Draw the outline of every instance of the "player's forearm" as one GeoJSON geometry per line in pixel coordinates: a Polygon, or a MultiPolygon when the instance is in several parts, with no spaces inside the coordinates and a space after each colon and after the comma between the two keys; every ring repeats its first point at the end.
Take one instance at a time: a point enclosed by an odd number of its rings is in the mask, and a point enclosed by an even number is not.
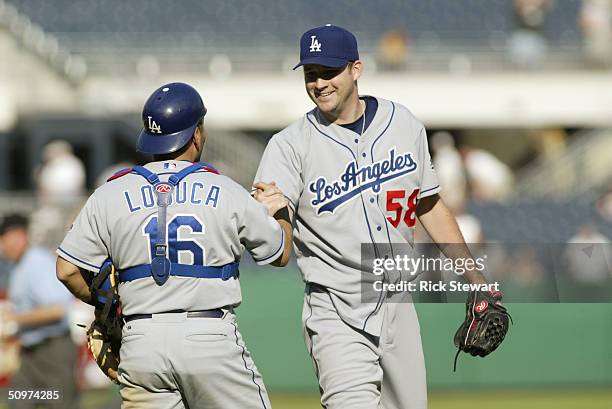
{"type": "Polygon", "coordinates": [[[275,261],[271,263],[273,266],[282,267],[286,266],[290,258],[292,247],[292,227],[290,223],[286,220],[281,219],[277,220],[284,232],[284,246],[282,255],[278,257],[275,261]]]}
{"type": "Polygon", "coordinates": [[[87,303],[90,304],[92,303],[90,290],[81,273],[80,268],[58,256],[56,266],[56,271],[57,277],[74,296],[87,303]]]}
{"type": "MultiPolygon", "coordinates": [[[[421,200],[417,209],[417,214],[421,223],[434,242],[438,245],[445,256],[451,259],[473,259],[473,257],[460,230],[455,218],[451,212],[437,194],[421,200]]],[[[464,277],[471,283],[486,283],[486,279],[476,268],[465,271],[464,277]]]]}
{"type": "Polygon", "coordinates": [[[65,309],[61,306],[48,306],[39,308],[26,312],[13,315],[12,320],[20,326],[37,326],[51,324],[62,320],[65,315],[65,309]]]}

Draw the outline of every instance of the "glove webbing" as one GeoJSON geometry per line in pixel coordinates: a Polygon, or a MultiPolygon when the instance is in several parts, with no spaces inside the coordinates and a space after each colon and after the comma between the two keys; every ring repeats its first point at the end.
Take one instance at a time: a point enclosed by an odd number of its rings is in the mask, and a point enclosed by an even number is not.
{"type": "MultiPolygon", "coordinates": [[[[456,372],[458,358],[461,352],[462,351],[460,346],[459,346],[455,355],[454,360],[453,368],[453,372],[456,372]]],[[[474,314],[475,302],[474,302],[472,306],[472,311],[473,317],[469,328],[468,326],[468,331],[466,331],[466,336],[464,340],[464,343],[466,343],[467,339],[469,336],[469,329],[473,324],[475,319],[476,319],[474,314]]],[[[512,325],[513,325],[513,320],[511,315],[506,310],[506,313],[512,325]]]]}

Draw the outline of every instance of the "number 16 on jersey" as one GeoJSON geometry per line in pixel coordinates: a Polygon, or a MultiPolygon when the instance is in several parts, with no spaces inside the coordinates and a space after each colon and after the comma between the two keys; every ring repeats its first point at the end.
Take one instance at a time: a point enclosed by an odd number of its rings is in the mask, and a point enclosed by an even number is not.
{"type": "MultiPolygon", "coordinates": [[[[179,233],[204,234],[205,230],[204,225],[195,215],[176,215],[168,222],[167,229],[168,256],[171,263],[179,263],[179,254],[181,256],[180,264],[197,265],[204,265],[205,251],[203,246],[193,239],[179,239],[179,233]]],[[[143,230],[144,235],[148,237],[150,253],[150,259],[152,260],[155,254],[155,246],[157,231],[157,217],[150,218],[143,230]]]]}

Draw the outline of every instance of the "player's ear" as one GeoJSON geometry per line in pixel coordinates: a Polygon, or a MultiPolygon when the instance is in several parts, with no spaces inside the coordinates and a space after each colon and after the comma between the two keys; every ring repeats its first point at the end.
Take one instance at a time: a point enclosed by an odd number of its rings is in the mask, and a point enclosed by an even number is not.
{"type": "Polygon", "coordinates": [[[198,151],[202,151],[207,135],[206,131],[202,122],[200,122],[196,128],[196,129],[192,138],[192,140],[195,146],[198,151]]]}
{"type": "Polygon", "coordinates": [[[192,142],[196,144],[197,145],[199,145],[202,134],[202,122],[198,122],[198,123],[193,133],[192,138],[192,142]]]}
{"type": "Polygon", "coordinates": [[[362,73],[363,69],[363,64],[361,60],[357,60],[352,63],[351,70],[351,74],[353,78],[353,81],[357,81],[360,77],[362,73]]]}
{"type": "Polygon", "coordinates": [[[203,124],[202,125],[200,128],[201,136],[201,141],[203,147],[207,139],[208,134],[206,130],[206,129],[203,124]]]}

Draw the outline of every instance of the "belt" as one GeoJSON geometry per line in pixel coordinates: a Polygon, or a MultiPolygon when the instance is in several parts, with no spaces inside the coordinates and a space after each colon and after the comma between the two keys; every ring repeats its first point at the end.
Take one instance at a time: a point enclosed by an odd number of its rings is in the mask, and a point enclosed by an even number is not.
{"type": "Polygon", "coordinates": [[[210,310],[189,311],[179,310],[175,310],[162,313],[150,314],[136,314],[123,317],[125,323],[132,321],[142,319],[149,319],[153,318],[153,315],[173,313],[187,313],[187,318],[222,318],[224,315],[224,311],[221,309],[214,309],[210,310]]]}

